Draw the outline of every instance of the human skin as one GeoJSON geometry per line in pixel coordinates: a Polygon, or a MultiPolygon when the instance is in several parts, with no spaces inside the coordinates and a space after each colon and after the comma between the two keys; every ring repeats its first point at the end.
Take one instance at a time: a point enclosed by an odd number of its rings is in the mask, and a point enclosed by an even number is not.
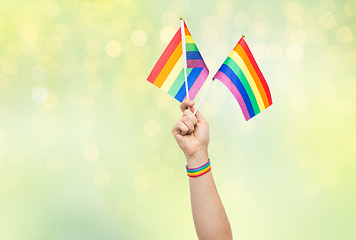
{"type": "MultiPolygon", "coordinates": [[[[196,231],[198,238],[202,240],[219,239],[219,240],[232,239],[232,233],[229,221],[219,195],[214,180],[212,170],[207,173],[198,177],[190,177],[189,180],[191,203],[193,218],[196,231]]],[[[209,136],[209,126],[207,121],[199,111],[194,116],[194,101],[187,99],[182,102],[180,107],[183,114],[181,118],[173,128],[172,133],[182,151],[183,151],[187,161],[188,168],[196,168],[201,166],[208,162],[209,156],[208,152],[209,136]]]]}

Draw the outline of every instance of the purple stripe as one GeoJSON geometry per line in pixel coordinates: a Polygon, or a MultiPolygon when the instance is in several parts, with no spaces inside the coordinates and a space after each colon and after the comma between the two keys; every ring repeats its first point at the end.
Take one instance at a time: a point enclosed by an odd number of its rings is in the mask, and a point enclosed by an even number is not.
{"type": "MultiPolygon", "coordinates": [[[[195,97],[204,83],[209,74],[209,70],[207,68],[203,68],[203,69],[198,77],[193,84],[189,91],[189,97],[194,100],[195,97]]],[[[186,99],[186,98],[187,97],[183,98],[186,99]]]]}
{"type": "Polygon", "coordinates": [[[187,60],[187,67],[189,68],[193,68],[202,67],[206,68],[206,65],[204,61],[200,59],[195,59],[191,60],[187,60]]]}
{"type": "Polygon", "coordinates": [[[223,72],[219,71],[218,71],[214,77],[215,80],[215,78],[221,81],[231,92],[239,104],[244,116],[246,120],[246,121],[250,119],[246,105],[240,93],[236,87],[233,83],[223,72]]]}

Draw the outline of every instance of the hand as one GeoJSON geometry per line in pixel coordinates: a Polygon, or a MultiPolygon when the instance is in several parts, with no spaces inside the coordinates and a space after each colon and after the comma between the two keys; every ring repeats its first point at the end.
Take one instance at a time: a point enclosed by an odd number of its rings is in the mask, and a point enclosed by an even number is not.
{"type": "Polygon", "coordinates": [[[187,99],[181,103],[180,107],[183,113],[182,117],[178,123],[172,128],[172,133],[176,140],[179,146],[184,153],[187,159],[188,163],[188,167],[192,167],[199,166],[205,163],[208,159],[209,129],[208,123],[203,116],[198,110],[195,116],[194,113],[194,101],[187,99]],[[190,107],[190,110],[187,108],[190,107]]]}

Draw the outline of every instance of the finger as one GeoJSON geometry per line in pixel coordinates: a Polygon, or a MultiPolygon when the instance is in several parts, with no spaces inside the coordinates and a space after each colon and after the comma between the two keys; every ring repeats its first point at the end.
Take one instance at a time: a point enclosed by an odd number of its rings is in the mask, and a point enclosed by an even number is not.
{"type": "Polygon", "coordinates": [[[194,103],[193,101],[189,99],[186,99],[181,103],[180,108],[182,112],[183,112],[190,107],[191,107],[195,104],[194,103]]]}
{"type": "Polygon", "coordinates": [[[207,121],[201,113],[200,111],[197,111],[195,116],[196,116],[198,122],[208,123],[207,122],[207,121]]]}
{"type": "Polygon", "coordinates": [[[194,127],[197,123],[197,119],[193,112],[187,109],[187,111],[186,109],[183,113],[183,116],[186,116],[190,118],[193,123],[194,127]]]}
{"type": "Polygon", "coordinates": [[[193,123],[191,119],[187,116],[183,116],[181,119],[181,120],[188,128],[188,134],[192,133],[193,132],[195,128],[193,123]]]}
{"type": "Polygon", "coordinates": [[[172,134],[175,136],[179,135],[183,135],[183,136],[187,134],[189,130],[187,126],[181,121],[180,121],[173,127],[172,132],[172,134]]]}

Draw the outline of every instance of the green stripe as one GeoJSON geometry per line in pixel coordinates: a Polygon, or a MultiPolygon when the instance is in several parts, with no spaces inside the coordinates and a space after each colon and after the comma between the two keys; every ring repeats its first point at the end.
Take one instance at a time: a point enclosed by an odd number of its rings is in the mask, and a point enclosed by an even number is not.
{"type": "Polygon", "coordinates": [[[230,67],[233,71],[238,77],[243,85],[247,93],[252,104],[252,106],[256,115],[260,112],[260,109],[257,103],[256,97],[255,96],[249,83],[244,74],[240,68],[236,63],[234,60],[229,57],[225,60],[224,64],[225,64],[230,67]]]}
{"type": "Polygon", "coordinates": [[[194,51],[199,52],[199,51],[195,43],[186,43],[186,50],[187,52],[192,51],[194,51]]]}
{"type": "MultiPolygon", "coordinates": [[[[168,92],[171,96],[175,97],[177,93],[180,89],[182,85],[185,81],[184,72],[184,68],[183,68],[174,82],[168,92]]],[[[193,68],[187,68],[187,76],[189,75],[193,68]]]]}

